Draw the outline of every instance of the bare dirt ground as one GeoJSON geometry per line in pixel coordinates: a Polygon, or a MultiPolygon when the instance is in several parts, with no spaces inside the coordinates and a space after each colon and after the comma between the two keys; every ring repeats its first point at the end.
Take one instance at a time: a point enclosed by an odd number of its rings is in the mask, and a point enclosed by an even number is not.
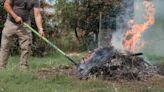
{"type": "Polygon", "coordinates": [[[38,77],[41,78],[45,79],[46,78],[57,75],[61,75],[62,74],[71,78],[77,78],[78,80],[77,73],[75,67],[71,66],[60,66],[57,68],[45,68],[35,71],[34,70],[35,74],[37,74],[38,77]]]}

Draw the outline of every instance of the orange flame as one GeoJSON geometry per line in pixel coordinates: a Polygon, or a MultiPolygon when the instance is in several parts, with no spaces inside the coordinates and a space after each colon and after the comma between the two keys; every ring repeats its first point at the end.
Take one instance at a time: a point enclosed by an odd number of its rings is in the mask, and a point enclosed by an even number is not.
{"type": "Polygon", "coordinates": [[[123,41],[123,45],[125,49],[131,52],[135,52],[144,47],[144,43],[142,42],[140,42],[141,37],[143,32],[149,28],[150,26],[154,24],[155,20],[154,16],[155,14],[155,9],[153,3],[150,1],[144,1],[144,3],[146,10],[146,17],[145,15],[146,22],[142,24],[138,24],[134,22],[136,21],[132,20],[129,20],[128,23],[129,27],[130,25],[130,30],[128,30],[125,34],[124,40],[123,41]]]}

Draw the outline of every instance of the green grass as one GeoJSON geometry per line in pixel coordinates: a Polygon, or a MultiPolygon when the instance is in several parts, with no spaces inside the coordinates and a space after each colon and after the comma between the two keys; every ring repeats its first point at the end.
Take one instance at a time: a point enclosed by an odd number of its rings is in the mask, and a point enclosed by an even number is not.
{"type": "MultiPolygon", "coordinates": [[[[44,68],[56,68],[60,66],[61,65],[66,65],[70,64],[63,56],[57,55],[53,55],[55,56],[50,56],[42,58],[35,57],[31,57],[29,62],[30,66],[30,70],[25,72],[20,71],[19,68],[19,56],[13,56],[9,58],[9,62],[6,69],[0,71],[0,92],[164,92],[164,88],[160,87],[163,85],[164,80],[155,81],[154,83],[147,84],[143,82],[144,83],[136,82],[114,82],[97,79],[87,80],[80,80],[76,78],[72,78],[64,75],[65,74],[55,74],[50,76],[45,79],[46,78],[41,78],[33,71],[38,70],[44,68]],[[162,84],[159,83],[161,82],[162,84]]],[[[79,58],[77,57],[73,57],[78,60],[79,58]]]]}

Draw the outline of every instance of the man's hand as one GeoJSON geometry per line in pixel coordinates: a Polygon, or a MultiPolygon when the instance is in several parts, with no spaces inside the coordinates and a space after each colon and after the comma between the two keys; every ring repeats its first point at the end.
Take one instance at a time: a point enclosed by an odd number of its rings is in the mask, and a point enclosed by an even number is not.
{"type": "Polygon", "coordinates": [[[42,27],[41,29],[40,27],[39,31],[38,31],[41,37],[45,37],[45,34],[42,27]]]}
{"type": "Polygon", "coordinates": [[[18,16],[13,10],[11,6],[11,2],[12,4],[11,0],[6,0],[4,4],[4,8],[14,19],[16,23],[22,23],[23,22],[21,17],[18,16]]]}
{"type": "Polygon", "coordinates": [[[18,16],[17,16],[14,18],[16,23],[20,23],[19,24],[23,22],[22,18],[18,16]]]}

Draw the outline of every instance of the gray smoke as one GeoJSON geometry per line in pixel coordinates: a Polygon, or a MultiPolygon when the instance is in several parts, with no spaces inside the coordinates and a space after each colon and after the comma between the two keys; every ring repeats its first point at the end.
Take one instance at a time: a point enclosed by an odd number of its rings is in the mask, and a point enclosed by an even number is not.
{"type": "Polygon", "coordinates": [[[122,41],[123,41],[124,34],[127,30],[127,24],[128,20],[133,19],[134,12],[133,14],[134,10],[134,0],[123,0],[122,3],[123,4],[121,12],[119,13],[116,20],[117,22],[116,32],[113,33],[112,41],[112,45],[113,45],[118,49],[124,49],[122,45],[122,41]]]}

